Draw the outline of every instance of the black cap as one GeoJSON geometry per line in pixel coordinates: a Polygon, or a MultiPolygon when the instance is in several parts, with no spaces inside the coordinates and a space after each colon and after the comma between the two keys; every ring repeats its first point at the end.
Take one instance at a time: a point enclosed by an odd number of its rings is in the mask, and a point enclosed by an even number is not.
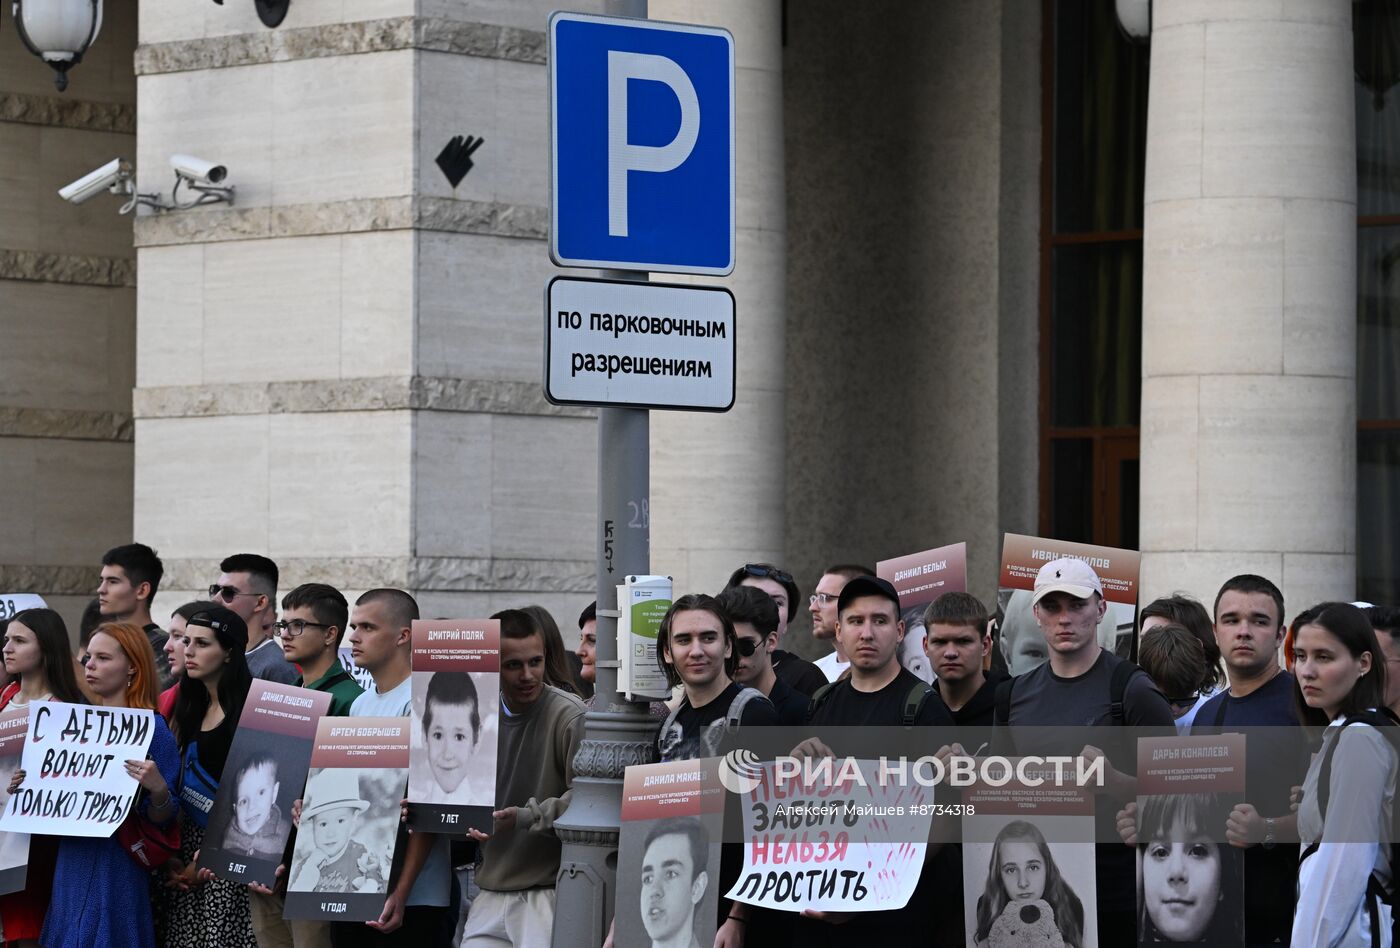
{"type": "Polygon", "coordinates": [[[886,580],[875,576],[858,576],[848,581],[839,596],[837,605],[838,617],[854,599],[869,596],[877,596],[887,599],[895,604],[897,612],[900,604],[898,595],[893,585],[886,580]]]}
{"type": "Polygon", "coordinates": [[[214,630],[218,639],[227,647],[234,644],[246,649],[248,634],[246,623],[238,614],[223,606],[215,607],[197,612],[187,620],[187,624],[206,627],[214,630]]]}

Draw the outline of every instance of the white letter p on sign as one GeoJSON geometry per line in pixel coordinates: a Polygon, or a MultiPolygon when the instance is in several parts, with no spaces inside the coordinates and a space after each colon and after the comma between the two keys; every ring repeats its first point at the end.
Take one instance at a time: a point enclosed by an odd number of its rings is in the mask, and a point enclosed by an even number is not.
{"type": "Polygon", "coordinates": [[[674,60],[658,55],[608,50],[608,200],[610,236],[625,237],[629,235],[627,178],[629,171],[668,172],[680,166],[690,155],[698,138],[700,115],[698,99],[694,86],[684,71],[674,60]],[[628,79],[656,81],[667,85],[676,96],[680,106],[681,119],[676,135],[667,145],[658,146],[629,144],[628,139],[628,107],[627,84],[628,79]]]}

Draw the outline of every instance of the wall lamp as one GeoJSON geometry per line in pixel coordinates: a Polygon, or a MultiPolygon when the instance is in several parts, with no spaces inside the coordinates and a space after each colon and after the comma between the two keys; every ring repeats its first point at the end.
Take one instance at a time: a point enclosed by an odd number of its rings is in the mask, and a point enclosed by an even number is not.
{"type": "Polygon", "coordinates": [[[55,71],[55,85],[61,93],[68,87],[67,71],[80,62],[100,31],[103,8],[102,0],[13,0],[12,14],[19,37],[30,52],[39,57],[55,71]]]}

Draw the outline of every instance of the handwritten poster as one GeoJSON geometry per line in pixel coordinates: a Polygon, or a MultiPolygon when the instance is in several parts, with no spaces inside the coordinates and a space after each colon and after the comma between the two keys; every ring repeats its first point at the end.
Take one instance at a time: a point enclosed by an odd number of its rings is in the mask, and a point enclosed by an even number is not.
{"type": "Polygon", "coordinates": [[[128,759],[145,759],[154,731],[154,712],[137,709],[97,707],[38,701],[30,703],[30,718],[22,754],[26,782],[10,796],[0,820],[0,831],[109,838],[127,815],[138,786],[122,764],[128,759]]]}
{"type": "Polygon", "coordinates": [[[933,786],[882,780],[878,761],[825,757],[816,768],[795,768],[791,760],[754,764],[755,774],[741,800],[744,822],[743,865],[738,881],[726,897],[754,905],[797,913],[806,909],[849,912],[882,911],[903,908],[913,893],[921,872],[935,808],[933,786]]]}

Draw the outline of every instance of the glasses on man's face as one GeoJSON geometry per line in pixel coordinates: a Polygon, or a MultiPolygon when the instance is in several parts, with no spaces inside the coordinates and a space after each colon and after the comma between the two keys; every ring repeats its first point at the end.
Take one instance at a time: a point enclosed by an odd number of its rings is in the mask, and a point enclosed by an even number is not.
{"type": "Polygon", "coordinates": [[[824,607],[829,604],[836,603],[839,599],[839,594],[819,593],[809,595],[809,604],[824,607]]]}
{"type": "Polygon", "coordinates": [[[782,584],[794,583],[793,577],[787,572],[765,564],[745,564],[743,571],[748,575],[760,578],[771,578],[782,584]]]}
{"type": "Polygon", "coordinates": [[[280,636],[288,638],[295,638],[301,635],[307,627],[311,627],[324,629],[329,627],[328,625],[299,619],[279,620],[273,623],[273,627],[280,636]]]}
{"type": "Polygon", "coordinates": [[[226,603],[231,603],[237,598],[241,596],[254,596],[258,593],[243,592],[232,586],[222,586],[218,584],[211,584],[208,588],[208,593],[211,600],[221,599],[226,603]]]}
{"type": "Polygon", "coordinates": [[[737,650],[740,656],[746,658],[753,656],[758,649],[759,643],[757,640],[741,637],[736,639],[737,645],[737,650]]]}
{"type": "Polygon", "coordinates": [[[1179,709],[1188,708],[1194,705],[1199,698],[1199,693],[1195,693],[1190,695],[1178,697],[1168,697],[1167,700],[1169,705],[1174,708],[1179,709]]]}

